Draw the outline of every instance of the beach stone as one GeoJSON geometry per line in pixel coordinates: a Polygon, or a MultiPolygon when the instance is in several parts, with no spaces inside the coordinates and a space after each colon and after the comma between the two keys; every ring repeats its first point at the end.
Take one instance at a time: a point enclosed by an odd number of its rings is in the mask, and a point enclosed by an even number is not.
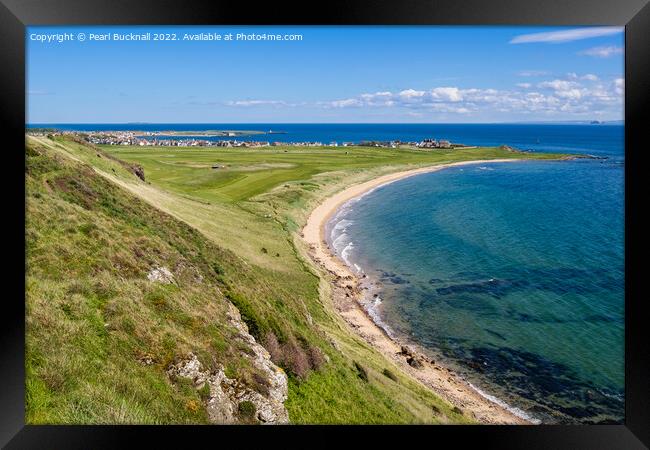
{"type": "Polygon", "coordinates": [[[417,358],[411,356],[407,358],[407,363],[412,367],[419,369],[423,367],[423,366],[422,362],[417,358]]]}

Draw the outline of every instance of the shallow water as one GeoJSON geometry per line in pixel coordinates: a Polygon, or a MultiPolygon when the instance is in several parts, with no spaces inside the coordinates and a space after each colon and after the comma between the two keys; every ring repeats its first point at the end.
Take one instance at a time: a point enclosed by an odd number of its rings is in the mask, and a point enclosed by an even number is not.
{"type": "MultiPolygon", "coordinates": [[[[331,222],[331,243],[341,256],[375,281],[381,299],[372,310],[393,334],[421,345],[436,357],[443,357],[481,390],[525,411],[529,416],[551,423],[622,421],[624,410],[624,212],[622,127],[603,128],[583,126],[571,137],[556,137],[549,151],[561,150],[608,156],[607,160],[478,164],[420,175],[383,186],[344,206],[331,222]]],[[[549,128],[536,131],[538,136],[549,132],[549,128]]]]}

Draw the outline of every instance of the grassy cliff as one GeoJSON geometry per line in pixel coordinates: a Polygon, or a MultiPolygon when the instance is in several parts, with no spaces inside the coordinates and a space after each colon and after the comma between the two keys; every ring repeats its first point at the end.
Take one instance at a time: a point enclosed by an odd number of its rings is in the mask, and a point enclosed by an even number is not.
{"type": "Polygon", "coordinates": [[[224,366],[227,375],[262,393],[265,381],[245,357],[248,348],[226,318],[228,301],[237,307],[251,334],[268,349],[272,359],[289,376],[289,396],[285,404],[293,423],[455,423],[472,421],[404,373],[349,330],[328,302],[328,286],[309,264],[297,233],[314,204],[347,184],[396,170],[448,161],[513,157],[552,158],[558,155],[519,154],[498,148],[431,152],[365,148],[329,149],[279,148],[267,149],[97,148],[66,138],[27,138],[27,423],[206,423],[205,394],[182,381],[171,381],[165,372],[173,361],[192,351],[206,367],[224,366]],[[158,267],[168,268],[173,275],[174,283],[153,283],[146,277],[158,267]],[[134,174],[136,165],[143,166],[146,182],[134,174]]]}
{"type": "MultiPolygon", "coordinates": [[[[243,354],[252,350],[228,319],[228,296],[233,295],[224,272],[235,266],[246,272],[237,258],[207,240],[193,228],[150,206],[99,175],[91,168],[48,146],[27,142],[27,216],[26,229],[27,285],[26,300],[27,322],[26,351],[27,381],[27,423],[205,423],[207,419],[203,402],[205,394],[182,380],[170,381],[165,372],[171,363],[190,352],[196,354],[204,367],[214,369],[221,364],[226,372],[257,391],[264,392],[264,378],[243,354]],[[148,277],[159,268],[168,269],[174,278],[167,283],[151,282],[148,277]]],[[[114,163],[114,169],[126,172],[123,165],[114,163]]]]}

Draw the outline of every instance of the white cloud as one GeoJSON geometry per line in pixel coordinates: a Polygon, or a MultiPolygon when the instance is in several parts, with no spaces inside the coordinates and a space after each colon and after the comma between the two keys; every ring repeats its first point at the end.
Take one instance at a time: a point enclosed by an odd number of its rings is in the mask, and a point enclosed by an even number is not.
{"type": "Polygon", "coordinates": [[[261,106],[265,105],[276,106],[290,106],[290,104],[286,102],[282,101],[274,100],[240,100],[236,101],[230,101],[226,102],[226,105],[231,106],[244,106],[242,107],[251,106],[261,106]]]}
{"type": "Polygon", "coordinates": [[[567,78],[574,80],[579,80],[596,81],[599,79],[596,75],[592,74],[586,74],[581,76],[575,73],[575,72],[571,72],[567,74],[567,78]]]}
{"type": "Polygon", "coordinates": [[[582,28],[527,34],[515,36],[510,42],[511,44],[532,43],[559,43],[598,37],[611,35],[621,33],[624,29],[621,27],[586,27],[582,28]]]}
{"type": "Polygon", "coordinates": [[[350,98],[350,99],[339,100],[330,102],[330,106],[338,108],[353,107],[359,107],[363,105],[363,103],[361,100],[357,99],[350,98]]]}
{"type": "Polygon", "coordinates": [[[512,89],[464,88],[453,86],[441,86],[428,89],[407,89],[360,94],[352,97],[327,101],[297,103],[263,100],[245,100],[227,103],[236,106],[274,105],[291,106],[301,105],[319,108],[364,108],[367,113],[381,112],[385,109],[397,108],[406,115],[417,117],[431,113],[452,114],[485,114],[496,113],[529,114],[533,113],[551,118],[574,114],[586,117],[597,115],[622,116],[624,84],[623,78],[611,79],[603,81],[593,74],[568,73],[564,78],[542,80],[535,84],[529,83],[517,83],[512,89]]]}
{"type": "Polygon", "coordinates": [[[432,99],[437,101],[441,101],[458,102],[462,100],[462,93],[458,88],[454,87],[439,87],[431,90],[430,93],[432,99]]]}
{"type": "Polygon", "coordinates": [[[555,79],[551,81],[545,81],[537,84],[537,87],[542,88],[547,88],[552,89],[558,91],[567,90],[572,88],[578,85],[578,83],[571,81],[555,79]]]}
{"type": "Polygon", "coordinates": [[[577,89],[573,88],[575,89],[571,89],[561,90],[557,91],[555,95],[558,97],[563,98],[578,99],[582,98],[583,95],[581,89],[577,89]]]}
{"type": "MultiPolygon", "coordinates": [[[[616,91],[614,83],[612,81],[613,88],[605,86],[596,75],[592,74],[579,75],[573,72],[567,74],[566,79],[557,79],[540,82],[535,86],[539,89],[552,91],[552,96],[563,101],[571,100],[576,101],[582,100],[586,103],[592,104],[611,105],[622,99],[621,93],[616,91]]],[[[577,103],[563,105],[559,110],[567,112],[567,108],[573,108],[574,111],[579,112],[584,109],[584,103],[579,108],[577,103]]]]}
{"type": "Polygon", "coordinates": [[[402,91],[398,94],[401,99],[405,101],[409,101],[412,99],[418,99],[424,96],[427,93],[424,91],[419,91],[411,89],[407,89],[402,91]]]}
{"type": "Polygon", "coordinates": [[[537,77],[547,75],[548,73],[547,71],[535,70],[525,70],[517,73],[518,76],[527,77],[537,77]]]}
{"type": "Polygon", "coordinates": [[[616,93],[617,94],[623,96],[624,94],[624,88],[625,82],[623,78],[618,78],[614,80],[614,89],[616,93]]]}
{"type": "Polygon", "coordinates": [[[600,47],[595,47],[579,52],[580,55],[584,55],[596,57],[601,58],[607,58],[611,56],[619,54],[623,54],[623,47],[609,46],[602,46],[600,47]]]}
{"type": "MultiPolygon", "coordinates": [[[[422,90],[406,89],[396,93],[388,92],[364,93],[357,97],[326,102],[322,102],[319,104],[329,107],[340,108],[349,107],[372,106],[381,106],[388,107],[393,106],[432,107],[436,104],[458,103],[463,100],[464,91],[456,87],[437,87],[427,91],[422,90]]],[[[458,110],[461,106],[453,110],[458,110]]]]}

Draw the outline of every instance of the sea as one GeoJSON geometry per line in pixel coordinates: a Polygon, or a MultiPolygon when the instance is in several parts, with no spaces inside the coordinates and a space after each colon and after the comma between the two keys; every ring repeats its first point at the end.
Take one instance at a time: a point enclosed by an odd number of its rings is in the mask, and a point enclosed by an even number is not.
{"type": "Polygon", "coordinates": [[[618,124],[125,124],[31,124],[70,130],[139,130],[143,131],[190,130],[271,130],[278,135],[254,135],[249,139],[291,142],[343,142],[438,139],[470,145],[489,146],[505,145],[532,152],[559,152],[597,156],[593,159],[472,164],[419,175],[381,186],[341,206],[325,229],[330,247],[358,273],[365,274],[369,289],[365,306],[374,320],[396,339],[414,345],[459,373],[480,393],[536,423],[622,423],[624,419],[624,126],[618,124]]]}

